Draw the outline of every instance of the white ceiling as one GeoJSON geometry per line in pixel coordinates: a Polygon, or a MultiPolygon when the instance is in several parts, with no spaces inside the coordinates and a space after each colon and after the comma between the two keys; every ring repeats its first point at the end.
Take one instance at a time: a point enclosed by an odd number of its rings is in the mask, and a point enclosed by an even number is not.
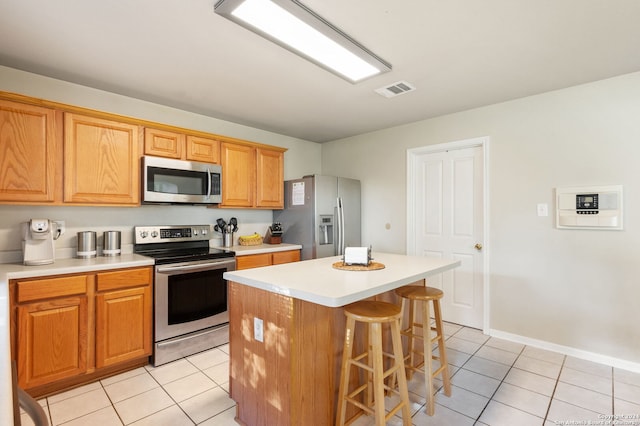
{"type": "Polygon", "coordinates": [[[640,0],[302,0],[303,3],[393,65],[393,71],[353,85],[213,13],[214,0],[0,0],[0,64],[315,142],[328,141],[463,110],[633,72],[640,71],[640,0]],[[374,93],[374,89],[405,79],[417,87],[417,91],[389,99],[374,93]]]}

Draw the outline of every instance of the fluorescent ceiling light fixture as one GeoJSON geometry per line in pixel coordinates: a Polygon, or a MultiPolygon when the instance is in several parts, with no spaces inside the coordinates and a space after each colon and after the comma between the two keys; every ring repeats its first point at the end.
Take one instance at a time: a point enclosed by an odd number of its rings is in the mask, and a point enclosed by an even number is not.
{"type": "Polygon", "coordinates": [[[220,0],[214,7],[215,12],[276,43],[353,83],[390,70],[390,65],[302,4],[296,0],[220,0]]]}

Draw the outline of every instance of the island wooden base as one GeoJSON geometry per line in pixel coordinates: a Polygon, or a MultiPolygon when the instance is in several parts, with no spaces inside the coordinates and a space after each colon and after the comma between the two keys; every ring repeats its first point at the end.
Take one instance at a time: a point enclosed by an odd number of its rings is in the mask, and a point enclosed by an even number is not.
{"type": "MultiPolygon", "coordinates": [[[[231,398],[237,402],[237,421],[247,426],[332,425],[335,421],[342,351],[344,340],[345,318],[343,308],[332,308],[269,292],[229,281],[230,347],[230,386],[231,398]],[[256,341],[254,337],[254,318],[263,319],[264,342],[256,341]]],[[[375,297],[375,299],[399,303],[392,291],[375,297]]],[[[360,413],[353,407],[349,407],[348,418],[360,413]]],[[[356,337],[364,336],[363,330],[356,329],[356,337]]],[[[363,350],[362,338],[355,343],[363,350]]]]}

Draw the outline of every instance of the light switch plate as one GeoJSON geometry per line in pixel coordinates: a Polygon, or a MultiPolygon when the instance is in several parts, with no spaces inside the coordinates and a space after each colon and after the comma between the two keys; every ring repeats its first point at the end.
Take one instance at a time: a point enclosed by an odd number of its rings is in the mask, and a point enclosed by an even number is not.
{"type": "Polygon", "coordinates": [[[548,216],[548,204],[544,203],[541,203],[537,204],[537,215],[540,217],[544,217],[548,216]]]}

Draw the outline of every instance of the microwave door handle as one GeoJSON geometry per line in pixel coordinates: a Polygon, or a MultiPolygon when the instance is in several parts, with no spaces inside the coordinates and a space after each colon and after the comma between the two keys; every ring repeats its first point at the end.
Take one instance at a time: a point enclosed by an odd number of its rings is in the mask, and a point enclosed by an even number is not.
{"type": "Polygon", "coordinates": [[[207,169],[208,183],[207,196],[208,198],[212,196],[212,173],[210,169],[207,169]]]}

